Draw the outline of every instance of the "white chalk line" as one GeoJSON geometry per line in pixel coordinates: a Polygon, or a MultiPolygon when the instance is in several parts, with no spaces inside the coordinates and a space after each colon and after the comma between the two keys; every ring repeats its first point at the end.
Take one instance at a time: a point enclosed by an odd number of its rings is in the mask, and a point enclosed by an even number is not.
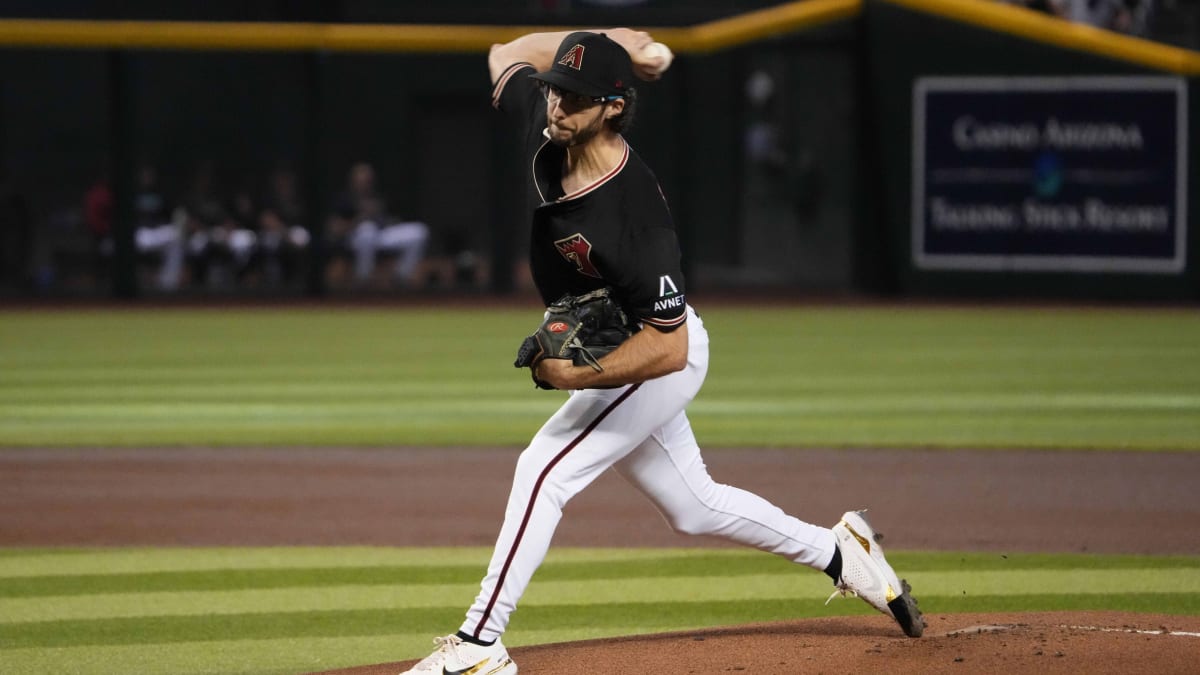
{"type": "Polygon", "coordinates": [[[1200,637],[1200,632],[1178,631],[1172,631],[1153,629],[1143,629],[1121,628],[1090,626],[1066,625],[1060,625],[1061,628],[1102,632],[1111,632],[1146,635],[1163,635],[1189,637],[1200,637]]]}
{"type": "MultiPolygon", "coordinates": [[[[1200,637],[1200,632],[1180,631],[1173,631],[1157,629],[1142,629],[1073,625],[1059,624],[1057,628],[1100,632],[1148,635],[1158,635],[1188,637],[1200,637]]],[[[948,632],[944,635],[951,636],[990,633],[998,633],[1025,627],[1019,624],[994,624],[968,627],[948,632]]]]}

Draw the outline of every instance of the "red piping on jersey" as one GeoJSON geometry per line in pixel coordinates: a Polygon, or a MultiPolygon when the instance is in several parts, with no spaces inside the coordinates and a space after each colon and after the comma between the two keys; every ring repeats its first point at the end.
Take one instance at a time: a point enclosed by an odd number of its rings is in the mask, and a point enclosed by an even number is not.
{"type": "MultiPolygon", "coordinates": [[[[572,193],[560,197],[555,201],[560,202],[576,199],[584,196],[597,189],[610,180],[620,172],[628,162],[630,147],[627,141],[622,137],[624,145],[622,157],[616,165],[607,173],[596,181],[572,193]]],[[[533,183],[542,202],[546,201],[545,196],[542,192],[538,181],[536,171],[537,159],[541,151],[551,142],[547,139],[534,154],[530,167],[533,174],[533,183]]],[[[543,130],[543,135],[548,135],[548,130],[543,130]]]]}
{"type": "Polygon", "coordinates": [[[507,83],[516,72],[522,68],[527,67],[532,68],[532,64],[525,62],[518,62],[511,65],[500,75],[495,84],[493,90],[492,103],[493,107],[498,109],[500,104],[500,96],[507,83]]]}
{"type": "Polygon", "coordinates": [[[686,308],[684,313],[676,318],[664,320],[665,319],[649,318],[639,318],[642,322],[661,327],[671,327],[680,325],[685,322],[687,315],[686,308]]]}
{"type": "Polygon", "coordinates": [[[595,190],[618,174],[624,167],[628,160],[630,148],[627,142],[622,138],[624,146],[622,157],[614,168],[595,182],[572,193],[560,197],[557,201],[566,201],[579,198],[595,190]]]}
{"type": "Polygon", "coordinates": [[[473,634],[474,638],[479,639],[501,592],[506,577],[527,527],[539,492],[550,471],[572,450],[576,447],[614,410],[639,388],[640,383],[631,386],[606,408],[576,437],[559,452],[542,471],[535,483],[519,528],[498,578],[491,598],[473,634]]]}

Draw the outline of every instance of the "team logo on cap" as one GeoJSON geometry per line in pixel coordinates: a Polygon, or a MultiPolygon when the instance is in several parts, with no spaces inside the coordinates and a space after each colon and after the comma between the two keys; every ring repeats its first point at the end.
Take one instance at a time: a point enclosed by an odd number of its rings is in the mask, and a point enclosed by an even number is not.
{"type": "Polygon", "coordinates": [[[567,51],[557,63],[560,65],[566,66],[576,70],[581,70],[582,60],[585,47],[581,44],[576,44],[567,51]]]}

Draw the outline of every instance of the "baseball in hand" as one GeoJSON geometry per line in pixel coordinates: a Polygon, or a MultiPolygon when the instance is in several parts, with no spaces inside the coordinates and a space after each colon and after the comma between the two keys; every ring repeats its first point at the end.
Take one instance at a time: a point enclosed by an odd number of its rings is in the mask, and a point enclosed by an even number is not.
{"type": "Polygon", "coordinates": [[[656,75],[660,75],[669,68],[673,60],[674,56],[671,50],[664,44],[660,42],[652,42],[643,48],[642,52],[644,57],[648,59],[661,59],[660,65],[648,68],[656,75]]]}

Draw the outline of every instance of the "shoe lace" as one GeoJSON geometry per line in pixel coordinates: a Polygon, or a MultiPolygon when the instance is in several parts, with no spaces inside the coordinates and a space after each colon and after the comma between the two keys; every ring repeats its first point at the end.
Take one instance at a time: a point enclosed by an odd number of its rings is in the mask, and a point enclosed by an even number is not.
{"type": "Polygon", "coordinates": [[[849,586],[842,580],[835,583],[835,589],[831,595],[827,599],[824,604],[827,606],[834,598],[839,596],[844,597],[859,597],[857,592],[849,588],[849,586]]]}
{"type": "Polygon", "coordinates": [[[433,654],[419,662],[414,668],[414,670],[433,670],[433,666],[439,666],[444,662],[445,656],[456,653],[456,647],[464,641],[456,635],[448,635],[433,638],[433,642],[437,647],[433,654]]]}

